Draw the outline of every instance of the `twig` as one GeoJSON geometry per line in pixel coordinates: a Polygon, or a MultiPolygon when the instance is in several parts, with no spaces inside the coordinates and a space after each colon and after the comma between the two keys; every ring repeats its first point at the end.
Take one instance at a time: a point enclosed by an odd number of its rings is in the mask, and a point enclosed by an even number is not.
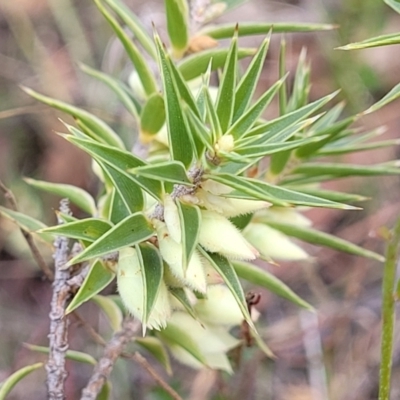
{"type": "MultiPolygon", "coordinates": [[[[45,261],[39,251],[34,241],[32,234],[28,231],[20,227],[20,229],[27,243],[36,262],[47,278],[52,281],[54,278],[54,274],[47,265],[45,261]]],[[[4,196],[9,202],[12,210],[18,211],[18,206],[15,197],[10,189],[8,189],[0,180],[0,188],[4,195],[4,196]]]]}
{"type": "Polygon", "coordinates": [[[386,249],[386,260],[383,273],[382,292],[382,327],[381,350],[380,380],[379,385],[379,400],[389,400],[390,396],[390,387],[393,345],[393,336],[395,320],[395,301],[394,292],[396,273],[396,268],[398,256],[400,237],[400,216],[397,221],[386,249]]]}
{"type": "Polygon", "coordinates": [[[103,356],[98,362],[95,367],[92,375],[87,385],[82,392],[81,400],[96,400],[97,397],[109,376],[116,361],[121,354],[125,346],[133,337],[137,329],[137,325],[131,317],[126,317],[123,322],[121,330],[115,333],[105,348],[103,356]]]}
{"type": "MultiPolygon", "coordinates": [[[[64,268],[68,261],[69,251],[67,238],[58,235],[54,243],[55,251],[54,255],[55,265],[55,272],[53,286],[53,293],[51,303],[51,308],[49,316],[50,320],[49,347],[49,358],[46,366],[47,376],[48,398],[51,400],[65,399],[64,388],[64,384],[67,374],[65,367],[65,357],[68,346],[68,328],[69,320],[65,316],[65,308],[72,295],[71,288],[67,281],[70,279],[70,270],[64,268]]],[[[68,200],[64,199],[60,203],[60,211],[65,214],[69,214],[68,200]]],[[[63,223],[60,219],[58,222],[63,223]]]]}
{"type": "Polygon", "coordinates": [[[166,382],[164,380],[153,368],[149,363],[139,352],[135,352],[135,353],[131,355],[123,354],[126,358],[131,358],[143,367],[152,377],[159,385],[161,387],[175,400],[183,400],[177,392],[166,382]]]}

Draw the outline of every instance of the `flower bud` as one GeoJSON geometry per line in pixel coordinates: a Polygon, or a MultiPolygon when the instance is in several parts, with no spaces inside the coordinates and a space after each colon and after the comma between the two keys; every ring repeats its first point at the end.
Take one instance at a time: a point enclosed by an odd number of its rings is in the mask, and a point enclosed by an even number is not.
{"type": "Polygon", "coordinates": [[[199,237],[199,243],[207,250],[211,252],[216,252],[229,258],[236,259],[241,259],[254,260],[258,255],[258,251],[246,241],[237,228],[225,217],[213,211],[202,210],[202,222],[199,237]]]}
{"type": "Polygon", "coordinates": [[[309,258],[308,254],[300,247],[288,239],[288,237],[282,233],[266,225],[258,223],[250,223],[243,232],[244,237],[257,248],[262,256],[269,258],[294,261],[297,260],[303,260],[309,258]]]}
{"type": "Polygon", "coordinates": [[[166,194],[164,198],[164,219],[169,233],[174,241],[181,244],[181,230],[180,219],[179,215],[178,208],[175,202],[169,194],[166,194]]]}

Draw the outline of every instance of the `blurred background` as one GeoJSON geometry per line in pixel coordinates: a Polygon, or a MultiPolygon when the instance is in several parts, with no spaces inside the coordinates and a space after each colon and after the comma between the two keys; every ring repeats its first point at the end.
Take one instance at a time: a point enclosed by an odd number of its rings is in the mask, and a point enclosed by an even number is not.
{"type": "MultiPolygon", "coordinates": [[[[33,100],[20,89],[22,85],[82,107],[98,115],[127,137],[136,129],[134,122],[124,111],[111,91],[79,70],[80,62],[126,80],[129,74],[121,47],[92,1],[54,0],[15,0],[0,2],[0,179],[16,194],[19,210],[53,225],[59,198],[38,192],[24,183],[23,176],[80,186],[96,196],[97,184],[86,156],[54,133],[65,131],[58,117],[70,123],[69,118],[33,100]]],[[[382,265],[376,262],[308,245],[313,261],[305,264],[283,263],[279,266],[265,266],[318,309],[316,315],[302,310],[264,290],[258,307],[260,332],[276,355],[276,360],[266,359],[257,348],[245,349],[238,359],[234,376],[208,371],[199,372],[174,364],[175,375],[167,379],[185,399],[364,400],[377,399],[380,328],[380,305],[382,265]]],[[[353,52],[337,51],[335,47],[380,34],[399,31],[400,17],[380,0],[253,0],[224,15],[220,21],[322,22],[340,25],[337,30],[286,35],[288,67],[293,73],[301,48],[306,47],[311,67],[311,100],[341,88],[339,99],[346,102],[348,115],[362,111],[389,91],[400,79],[400,45],[353,52]]],[[[23,347],[22,342],[46,345],[51,288],[35,265],[19,230],[8,220],[0,218],[0,381],[20,367],[46,358],[23,347]]],[[[400,181],[398,177],[335,181],[332,187],[371,197],[362,211],[314,210],[307,212],[316,227],[375,251],[383,253],[382,226],[391,227],[400,211],[400,181]]],[[[114,399],[170,399],[141,368],[132,362],[120,361],[113,373],[114,399]]],[[[368,130],[384,125],[386,139],[400,137],[400,102],[396,101],[358,122],[368,130]]],[[[152,20],[160,32],[164,29],[163,1],[125,0],[150,30],[152,20]]],[[[10,399],[45,399],[45,372],[36,372],[14,388],[10,399]]],[[[91,372],[91,367],[68,362],[67,399],[77,399],[91,372]]],[[[259,91],[265,90],[277,77],[280,35],[275,35],[272,40],[259,91]]],[[[102,350],[93,343],[77,321],[72,320],[70,328],[71,348],[99,355],[102,350]]],[[[351,161],[362,164],[398,159],[400,148],[389,149],[353,155],[351,161]]],[[[111,330],[94,305],[89,304],[82,307],[82,314],[107,337],[111,330]]],[[[394,354],[393,398],[400,398],[400,347],[398,339],[394,354]]],[[[260,38],[242,40],[244,44],[255,46],[262,42],[260,38]]],[[[42,248],[47,261],[51,263],[51,249],[42,248]]],[[[8,205],[1,195],[0,205],[8,205]]]]}

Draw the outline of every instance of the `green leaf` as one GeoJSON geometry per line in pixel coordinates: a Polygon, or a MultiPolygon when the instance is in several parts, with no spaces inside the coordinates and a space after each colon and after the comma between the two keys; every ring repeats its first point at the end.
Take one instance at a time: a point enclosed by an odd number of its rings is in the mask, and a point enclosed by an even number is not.
{"type": "MultiPolygon", "coordinates": [[[[243,22],[239,24],[238,34],[240,38],[241,36],[266,35],[272,30],[273,33],[294,32],[308,32],[326,30],[331,30],[337,28],[337,25],[327,24],[297,23],[265,23],[243,22]]],[[[201,34],[210,36],[215,39],[227,39],[231,38],[236,28],[236,24],[229,23],[225,24],[219,24],[215,26],[207,27],[201,30],[201,34]]]]}
{"type": "Polygon", "coordinates": [[[235,123],[228,130],[227,134],[232,134],[234,137],[239,138],[245,134],[253,125],[262,114],[270,103],[282,84],[286,77],[278,81],[273,85],[259,98],[255,104],[246,111],[242,113],[241,117],[237,119],[235,123]]]}
{"type": "Polygon", "coordinates": [[[218,115],[209,91],[208,87],[203,85],[202,89],[204,93],[204,97],[205,101],[207,118],[211,129],[211,133],[212,143],[215,143],[222,135],[222,129],[219,120],[218,115]]]}
{"type": "Polygon", "coordinates": [[[105,267],[101,261],[96,260],[91,266],[86,277],[78,291],[75,295],[72,300],[69,304],[66,310],[66,314],[71,312],[87,301],[93,298],[97,294],[111,283],[115,277],[115,274],[105,267]]]}
{"type": "MultiPolygon", "coordinates": [[[[97,304],[102,310],[107,317],[108,320],[113,331],[116,332],[120,331],[121,329],[123,318],[123,314],[121,310],[115,302],[107,296],[97,295],[91,297],[91,300],[97,304]]],[[[112,278],[113,280],[116,274],[112,274],[112,278]]]]}
{"type": "Polygon", "coordinates": [[[166,116],[165,113],[164,98],[158,93],[153,93],[147,100],[142,110],[140,118],[140,133],[144,136],[141,141],[146,141],[147,137],[151,138],[151,136],[157,134],[164,125],[166,116]]]}
{"type": "Polygon", "coordinates": [[[55,99],[42,95],[26,87],[21,87],[27,94],[44,103],[50,106],[66,113],[77,119],[81,120],[90,130],[93,135],[92,137],[97,141],[113,146],[117,148],[124,149],[124,144],[118,135],[104,121],[92,114],[84,110],[55,99]]]}
{"type": "Polygon", "coordinates": [[[79,220],[50,227],[42,228],[40,232],[48,233],[53,235],[57,235],[64,236],[70,238],[79,240],[83,240],[91,242],[95,241],[112,228],[112,224],[105,220],[97,218],[88,218],[79,220]]]}
{"type": "Polygon", "coordinates": [[[115,188],[114,187],[109,195],[109,206],[107,208],[103,206],[103,212],[112,223],[116,224],[122,220],[130,215],[131,213],[119,192],[115,188]]]}
{"type": "Polygon", "coordinates": [[[291,185],[286,188],[297,191],[314,196],[327,199],[336,202],[351,203],[364,201],[368,199],[367,197],[355,194],[352,194],[335,191],[316,188],[304,186],[293,186],[291,185]]]}
{"type": "MultiPolygon", "coordinates": [[[[140,186],[137,182],[137,180],[132,178],[132,176],[124,172],[122,172],[117,168],[113,168],[112,164],[108,164],[98,161],[97,161],[101,167],[104,173],[106,174],[113,184],[115,189],[119,195],[120,199],[123,204],[123,206],[127,212],[133,213],[142,210],[144,206],[144,197],[140,186]]],[[[153,194],[153,191],[150,192],[153,194]]]]}
{"type": "MultiPolygon", "coordinates": [[[[389,45],[400,44],[400,33],[392,33],[378,36],[371,38],[358,42],[351,43],[344,46],[338,47],[335,49],[340,50],[358,50],[367,48],[384,46],[389,45]]],[[[399,8],[400,11],[400,5],[399,8]]]]}
{"type": "Polygon", "coordinates": [[[392,139],[394,140],[389,140],[374,142],[362,145],[345,147],[327,146],[322,149],[318,151],[318,155],[324,156],[333,155],[339,155],[357,152],[373,150],[381,148],[391,147],[400,145],[400,139],[392,139]]]}
{"type": "MultiPolygon", "coordinates": [[[[120,175],[122,175],[145,190],[152,196],[160,200],[162,199],[163,189],[162,185],[160,182],[152,180],[146,178],[138,177],[128,173],[127,170],[129,169],[146,165],[146,163],[131,153],[94,142],[94,141],[82,139],[71,136],[66,136],[66,139],[88,153],[96,160],[108,166],[107,170],[119,184],[120,175]]],[[[122,184],[118,186],[122,195],[122,184]]],[[[132,205],[140,204],[138,199],[137,202],[132,205]]],[[[136,193],[137,196],[143,196],[139,193],[136,193]]],[[[135,186],[133,185],[132,189],[134,190],[135,186]]],[[[130,194],[134,196],[135,192],[130,194]]]]}
{"type": "Polygon", "coordinates": [[[155,38],[163,84],[166,109],[166,117],[170,151],[172,159],[176,161],[181,161],[186,168],[191,164],[193,157],[193,147],[180,100],[180,95],[168,62],[168,56],[165,52],[159,37],[156,34],[155,38]]]}
{"type": "Polygon", "coordinates": [[[37,180],[29,178],[24,178],[25,182],[32,186],[36,188],[59,196],[64,198],[68,198],[70,202],[74,203],[84,211],[91,215],[95,215],[97,212],[96,204],[93,198],[89,193],[82,189],[72,185],[64,184],[52,183],[44,181],[37,180]]]}
{"type": "Polygon", "coordinates": [[[183,288],[175,288],[169,287],[169,292],[180,302],[191,317],[197,320],[197,317],[194,309],[193,308],[192,304],[183,288]]]}
{"type": "Polygon", "coordinates": [[[300,307],[313,311],[316,311],[312,306],[301,298],[295,293],[283,282],[272,274],[265,270],[246,262],[234,261],[232,263],[235,270],[239,277],[244,279],[252,283],[265,288],[281,297],[282,297],[292,302],[300,307]]]}
{"type": "Polygon", "coordinates": [[[338,238],[338,237],[309,228],[267,220],[263,221],[273,228],[289,236],[297,238],[315,245],[319,245],[332,248],[341,251],[373,259],[382,262],[384,261],[384,257],[381,255],[358,246],[345,240],[338,238]]]}
{"type": "Polygon", "coordinates": [[[181,227],[182,235],[183,261],[182,265],[187,266],[194,251],[198,243],[198,238],[200,230],[201,224],[201,214],[200,209],[196,206],[185,204],[177,200],[176,202],[178,209],[181,227]]]}
{"type": "Polygon", "coordinates": [[[235,35],[232,40],[225,63],[222,78],[219,87],[215,106],[222,132],[226,132],[231,124],[234,108],[234,97],[236,82],[237,58],[237,36],[235,35]]]}
{"type": "MultiPolygon", "coordinates": [[[[242,191],[255,199],[269,201],[275,205],[287,206],[290,205],[299,205],[317,207],[323,207],[343,209],[354,209],[354,207],[301,193],[284,188],[285,187],[276,186],[260,181],[256,179],[234,176],[227,174],[215,174],[208,176],[208,178],[227,185],[237,190],[242,191]]],[[[226,195],[231,197],[231,194],[226,195]]]]}
{"type": "Polygon", "coordinates": [[[100,0],[94,0],[96,5],[112,28],[124,47],[127,54],[138,74],[146,94],[150,95],[157,90],[157,87],[154,76],[142,54],[134,43],[117,21],[107,10],[103,5],[100,0]]]}
{"type": "Polygon", "coordinates": [[[400,13],[400,2],[397,0],[384,0],[385,3],[398,13],[400,13]]]}
{"type": "MultiPolygon", "coordinates": [[[[162,339],[166,340],[167,343],[170,342],[185,349],[185,350],[200,362],[205,365],[207,365],[206,359],[199,348],[197,344],[192,338],[190,332],[187,331],[184,326],[179,326],[173,323],[169,322],[166,328],[160,331],[158,334],[162,339]]],[[[201,328],[200,324],[199,326],[200,330],[201,328]]]]}
{"type": "Polygon", "coordinates": [[[131,246],[146,240],[154,235],[154,230],[145,216],[141,213],[136,213],[126,218],[112,228],[89,246],[81,253],[69,261],[68,265],[72,265],[119,250],[124,247],[131,246]]]}
{"type": "MultiPolygon", "coordinates": [[[[191,80],[197,77],[206,72],[211,60],[211,70],[215,70],[219,68],[222,68],[226,60],[228,53],[228,49],[211,49],[190,55],[183,60],[179,65],[179,69],[181,73],[185,80],[191,80]]],[[[241,59],[250,56],[254,55],[257,51],[253,48],[238,48],[238,59],[241,59]]]]}
{"type": "Polygon", "coordinates": [[[247,132],[246,136],[253,136],[261,135],[263,136],[258,140],[263,143],[268,140],[271,140],[274,136],[279,134],[283,130],[290,127],[306,118],[315,112],[326,104],[335,97],[338,92],[335,92],[322,98],[299,109],[272,120],[266,123],[260,125],[247,132]]]}
{"type": "Polygon", "coordinates": [[[243,290],[235,270],[231,264],[228,259],[216,253],[209,253],[205,251],[201,248],[199,248],[201,253],[211,264],[221,276],[233,295],[239,307],[242,312],[244,318],[250,326],[254,329],[254,325],[251,319],[243,290]]]}
{"type": "Polygon", "coordinates": [[[142,24],[140,20],[124,3],[117,0],[105,0],[109,7],[118,15],[131,31],[135,36],[135,37],[150,56],[154,59],[156,59],[156,52],[153,41],[142,24]]]}
{"type": "MultiPolygon", "coordinates": [[[[279,60],[279,78],[282,79],[287,72],[286,54],[287,52],[286,40],[285,40],[284,35],[281,39],[280,47],[279,60]]],[[[285,80],[281,86],[279,90],[279,110],[281,116],[287,113],[287,86],[285,80]]]]}
{"type": "Polygon", "coordinates": [[[143,318],[143,326],[145,327],[153,309],[163,277],[163,270],[164,272],[163,262],[159,250],[153,245],[149,243],[142,243],[137,247],[140,251],[144,274],[145,294],[145,308],[143,318]]]}
{"type": "Polygon", "coordinates": [[[195,100],[193,96],[191,91],[185,81],[180,71],[170,58],[166,60],[169,61],[169,65],[173,74],[178,90],[180,94],[181,98],[192,111],[196,116],[200,117],[200,113],[195,100]]]}
{"type": "Polygon", "coordinates": [[[305,106],[308,101],[308,96],[310,88],[310,68],[309,63],[306,62],[306,51],[304,47],[300,54],[299,59],[297,65],[291,96],[287,105],[287,112],[295,110],[305,106]]]}
{"type": "Polygon", "coordinates": [[[131,169],[128,171],[134,174],[156,180],[178,184],[192,185],[192,183],[187,176],[185,167],[181,162],[175,161],[166,161],[155,164],[151,164],[131,169]]]}
{"type": "MultiPolygon", "coordinates": [[[[324,138],[312,137],[307,139],[295,140],[278,143],[269,143],[264,145],[246,146],[236,150],[235,152],[240,155],[251,158],[256,157],[262,157],[280,152],[299,148],[299,147],[320,141],[324,138]]],[[[299,129],[295,129],[293,134],[297,133],[299,129]]]]}
{"type": "MultiPolygon", "coordinates": [[[[92,365],[96,365],[97,362],[95,358],[88,354],[83,352],[71,350],[67,350],[65,356],[67,359],[87,364],[92,365]]],[[[49,347],[39,346],[27,343],[24,343],[23,346],[28,349],[32,351],[38,352],[44,354],[49,354],[49,347]]]]}
{"type": "Polygon", "coordinates": [[[293,174],[303,174],[309,176],[326,176],[324,175],[335,177],[362,176],[374,176],[396,174],[400,174],[400,168],[384,164],[372,165],[373,166],[367,165],[341,164],[337,163],[321,163],[316,162],[312,163],[303,163],[296,167],[292,171],[293,174]]]}
{"type": "Polygon", "coordinates": [[[234,122],[242,116],[247,109],[250,103],[257,85],[264,63],[269,46],[271,33],[270,31],[267,38],[264,41],[253,58],[246,72],[241,79],[236,90],[234,107],[233,120],[234,122]]]}
{"type": "Polygon", "coordinates": [[[196,146],[197,159],[201,159],[205,148],[212,153],[214,150],[212,144],[212,135],[205,125],[192,110],[185,106],[185,110],[189,128],[193,136],[194,141],[196,146]]]}
{"type": "Polygon", "coordinates": [[[165,0],[165,5],[167,24],[167,28],[173,51],[174,57],[178,59],[182,57],[188,47],[189,37],[189,14],[188,5],[186,0],[165,0]]]}
{"type": "Polygon", "coordinates": [[[108,86],[116,95],[121,102],[131,115],[135,117],[136,121],[140,120],[139,119],[140,109],[140,104],[138,100],[134,101],[132,93],[128,94],[131,90],[119,80],[114,78],[107,74],[94,69],[84,64],[79,64],[82,71],[94,78],[102,82],[108,86]]]}
{"type": "Polygon", "coordinates": [[[148,351],[165,369],[168,375],[172,375],[172,370],[169,356],[163,344],[158,338],[149,336],[142,338],[135,338],[135,342],[148,351]]]}
{"type": "Polygon", "coordinates": [[[399,83],[386,95],[380,100],[365,111],[364,110],[363,114],[368,114],[373,112],[376,111],[384,106],[389,103],[400,97],[400,83],[399,83]]]}
{"type": "Polygon", "coordinates": [[[23,230],[39,236],[43,240],[47,242],[51,242],[55,239],[50,235],[37,231],[47,227],[44,223],[20,212],[14,211],[5,207],[0,206],[0,215],[9,219],[16,223],[23,230]]]}
{"type": "Polygon", "coordinates": [[[44,363],[37,363],[22,368],[10,375],[6,380],[1,383],[0,390],[0,400],[5,400],[8,395],[16,384],[20,381],[26,376],[32,372],[43,367],[44,363]]]}

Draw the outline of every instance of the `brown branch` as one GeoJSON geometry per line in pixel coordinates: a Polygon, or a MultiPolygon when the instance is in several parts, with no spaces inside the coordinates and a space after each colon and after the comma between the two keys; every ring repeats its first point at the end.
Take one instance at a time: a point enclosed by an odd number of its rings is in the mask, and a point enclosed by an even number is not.
{"type": "MultiPolygon", "coordinates": [[[[49,357],[46,365],[47,375],[48,398],[51,400],[65,399],[64,388],[64,384],[67,374],[65,367],[65,357],[68,346],[68,327],[69,321],[65,314],[66,307],[72,295],[71,286],[67,283],[71,276],[71,270],[64,268],[68,261],[69,254],[68,239],[59,235],[54,242],[55,251],[54,254],[55,266],[55,270],[53,286],[53,293],[51,303],[51,308],[49,316],[50,320],[49,347],[49,357]]],[[[68,200],[64,199],[60,203],[60,211],[65,214],[69,214],[68,200]]],[[[58,224],[63,223],[59,218],[58,224]]]]}
{"type": "Polygon", "coordinates": [[[115,333],[104,349],[104,353],[102,357],[95,366],[93,373],[87,385],[82,392],[81,400],[95,400],[109,377],[113,367],[116,361],[121,354],[126,344],[132,339],[138,328],[132,317],[125,317],[125,318],[122,324],[122,329],[115,333]]]}
{"type": "MultiPolygon", "coordinates": [[[[54,278],[54,274],[48,266],[45,261],[38,249],[34,241],[32,234],[28,231],[20,227],[21,232],[23,235],[30,249],[34,259],[38,265],[47,278],[52,281],[54,278]]],[[[10,189],[8,189],[0,180],[0,190],[3,192],[4,196],[9,202],[12,210],[18,212],[18,206],[15,197],[10,189]]]]}

